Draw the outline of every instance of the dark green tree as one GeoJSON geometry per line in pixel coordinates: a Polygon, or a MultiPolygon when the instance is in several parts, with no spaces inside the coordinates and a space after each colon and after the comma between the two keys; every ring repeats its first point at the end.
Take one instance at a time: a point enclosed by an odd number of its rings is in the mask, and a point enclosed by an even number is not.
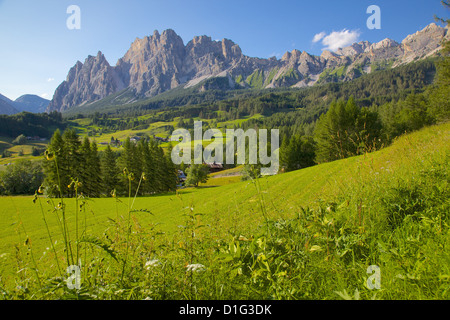
{"type": "Polygon", "coordinates": [[[140,140],[138,144],[138,151],[141,156],[142,162],[142,169],[145,175],[145,179],[143,182],[142,188],[143,192],[148,193],[153,193],[158,191],[160,182],[158,178],[156,173],[157,169],[157,159],[155,158],[156,154],[153,150],[157,147],[157,143],[152,139],[148,141],[140,140]]]}
{"type": "Polygon", "coordinates": [[[45,152],[45,158],[43,163],[43,167],[45,176],[44,185],[45,189],[45,193],[51,196],[55,196],[64,195],[66,189],[62,186],[67,186],[69,182],[67,181],[65,173],[62,168],[68,166],[64,162],[66,157],[63,157],[64,149],[64,142],[61,133],[58,128],[54,133],[51,139],[47,149],[45,152]]]}
{"type": "Polygon", "coordinates": [[[109,196],[113,190],[117,190],[119,183],[119,177],[120,171],[117,166],[116,160],[116,156],[114,152],[108,144],[106,149],[103,153],[101,160],[101,168],[103,184],[103,190],[106,195],[109,196]]]}
{"type": "Polygon", "coordinates": [[[20,135],[13,140],[12,143],[15,145],[23,145],[27,143],[27,139],[25,135],[22,134],[20,135]]]}
{"type": "Polygon", "coordinates": [[[62,136],[63,144],[62,152],[60,156],[61,162],[60,171],[61,177],[62,187],[68,197],[75,197],[75,188],[68,188],[72,181],[78,179],[80,180],[81,168],[83,160],[83,157],[80,152],[81,142],[75,130],[71,128],[66,130],[65,130],[62,136]]]}
{"type": "Polygon", "coordinates": [[[203,164],[192,164],[187,170],[186,175],[187,177],[185,183],[186,186],[191,186],[198,187],[199,183],[203,183],[207,182],[209,173],[209,169],[207,165],[203,164]]]}
{"type": "MultiPolygon", "coordinates": [[[[142,173],[142,160],[139,153],[136,144],[129,139],[131,138],[127,138],[123,145],[123,150],[120,157],[118,161],[119,165],[119,169],[124,173],[120,175],[121,179],[120,185],[122,193],[127,194],[130,192],[133,194],[137,191],[142,173]],[[128,189],[131,187],[131,190],[128,189]]],[[[140,193],[143,192],[139,187],[140,193]]]]}
{"type": "Polygon", "coordinates": [[[313,138],[305,136],[295,135],[290,140],[284,139],[280,151],[280,166],[286,171],[291,171],[300,169],[315,165],[315,143],[313,138]]]}
{"type": "Polygon", "coordinates": [[[87,161],[88,172],[90,173],[89,181],[89,185],[90,189],[89,188],[88,196],[93,197],[97,197],[101,196],[102,192],[101,193],[102,187],[102,179],[101,164],[97,144],[94,140],[91,144],[90,152],[87,161]]]}
{"type": "Polygon", "coordinates": [[[321,115],[315,129],[314,137],[317,143],[316,154],[316,160],[318,163],[332,161],[360,154],[374,149],[373,145],[379,142],[381,131],[381,124],[376,113],[366,108],[360,109],[356,104],[352,97],[346,102],[343,100],[335,101],[331,104],[327,113],[321,115]]]}
{"type": "Polygon", "coordinates": [[[43,182],[44,178],[41,163],[35,161],[25,160],[20,160],[7,167],[5,171],[0,171],[0,187],[1,193],[11,195],[30,195],[35,193],[39,188],[43,182]]]}
{"type": "Polygon", "coordinates": [[[88,136],[85,136],[81,145],[80,150],[81,160],[79,164],[79,174],[78,178],[81,183],[81,187],[79,188],[79,192],[81,192],[87,196],[88,196],[92,193],[93,185],[92,180],[93,180],[91,175],[93,171],[90,167],[89,159],[90,160],[92,150],[91,149],[91,144],[88,136]]]}

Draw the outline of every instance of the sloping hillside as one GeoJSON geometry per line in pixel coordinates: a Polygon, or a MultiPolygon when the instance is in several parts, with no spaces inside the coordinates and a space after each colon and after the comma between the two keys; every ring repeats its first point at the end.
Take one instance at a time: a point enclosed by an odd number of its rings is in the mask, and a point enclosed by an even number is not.
{"type": "Polygon", "coordinates": [[[58,220],[58,210],[67,210],[67,230],[75,237],[75,208],[81,203],[80,230],[99,251],[89,248],[94,257],[84,256],[88,270],[95,264],[104,271],[87,276],[101,277],[103,285],[89,286],[83,291],[94,299],[117,298],[117,282],[123,269],[119,257],[129,257],[123,246],[125,239],[118,231],[126,221],[127,211],[132,215],[131,247],[137,250],[129,259],[128,266],[133,269],[133,281],[142,277],[146,290],[133,288],[133,298],[140,299],[151,292],[155,298],[170,299],[359,299],[449,299],[448,284],[450,268],[450,253],[446,249],[450,244],[448,175],[450,143],[450,122],[426,128],[401,137],[390,146],[380,151],[257,180],[197,189],[185,189],[176,194],[130,199],[101,198],[89,201],[65,199],[65,205],[42,201],[42,214],[39,203],[33,204],[31,197],[1,197],[0,245],[3,273],[11,275],[3,278],[7,282],[13,280],[14,266],[35,263],[24,255],[32,247],[39,266],[54,266],[39,277],[51,279],[55,268],[46,229],[42,219],[44,213],[53,242],[58,239],[56,248],[62,264],[65,260],[58,220]],[[196,277],[196,293],[186,293],[183,266],[187,263],[200,263],[207,271],[196,277]],[[381,269],[381,291],[366,286],[367,269],[371,264],[381,269]],[[152,269],[151,281],[147,279],[146,259],[154,262],[163,261],[170,269],[152,269]],[[171,283],[169,291],[158,285],[157,277],[171,283]],[[111,262],[105,264],[102,255],[111,262]]]}

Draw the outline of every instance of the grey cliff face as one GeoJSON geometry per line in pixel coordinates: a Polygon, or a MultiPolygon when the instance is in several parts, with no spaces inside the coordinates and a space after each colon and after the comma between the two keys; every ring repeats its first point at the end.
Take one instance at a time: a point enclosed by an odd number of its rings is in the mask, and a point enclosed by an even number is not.
{"type": "Polygon", "coordinates": [[[272,58],[264,59],[245,56],[238,45],[230,40],[213,41],[209,36],[196,36],[185,45],[180,37],[171,28],[159,34],[158,30],[151,35],[134,41],[124,56],[118,60],[116,66],[111,66],[100,51],[95,57],[90,56],[82,63],[78,61],[70,70],[65,81],[57,88],[47,110],[49,112],[54,110],[63,111],[76,106],[92,103],[126,88],[131,89],[137,99],[155,96],[166,91],[182,86],[186,88],[197,84],[206,79],[214,77],[228,77],[231,89],[236,86],[247,88],[301,87],[314,85],[319,79],[322,73],[339,68],[344,67],[345,73],[340,80],[351,80],[371,70],[371,65],[376,62],[389,63],[393,67],[432,55],[441,49],[442,39],[448,39],[448,29],[440,27],[433,23],[419,31],[407,37],[400,44],[388,38],[373,44],[366,41],[359,42],[333,52],[324,50],[319,57],[297,50],[285,53],[281,59],[272,58]]]}
{"type": "Polygon", "coordinates": [[[52,111],[54,110],[63,111],[73,106],[83,104],[101,99],[115,92],[124,88],[124,84],[116,72],[114,68],[110,66],[101,52],[98,52],[97,56],[88,56],[84,64],[79,61],[71,68],[65,81],[59,85],[46,111],[52,111]]]}

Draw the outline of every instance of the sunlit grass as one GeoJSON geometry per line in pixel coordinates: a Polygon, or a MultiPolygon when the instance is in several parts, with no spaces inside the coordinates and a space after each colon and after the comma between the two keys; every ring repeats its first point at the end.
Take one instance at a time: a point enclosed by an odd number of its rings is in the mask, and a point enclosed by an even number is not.
{"type": "MultiPolygon", "coordinates": [[[[256,180],[234,182],[215,187],[186,188],[175,193],[133,199],[131,243],[128,253],[130,273],[121,283],[117,278],[121,264],[96,246],[90,248],[85,258],[84,293],[91,298],[144,298],[149,296],[155,299],[181,298],[186,299],[208,298],[223,299],[334,299],[359,297],[363,299],[436,299],[449,298],[450,253],[445,248],[450,245],[448,172],[450,126],[447,122],[401,137],[391,146],[376,152],[256,180]],[[368,276],[366,270],[369,265],[379,265],[382,273],[381,290],[369,290],[365,284],[368,276]],[[206,269],[192,277],[184,268],[189,264],[202,264],[206,269]],[[152,267],[146,268],[146,261],[153,261],[152,267]]],[[[56,239],[60,239],[58,223],[53,210],[55,203],[47,203],[45,197],[33,204],[33,197],[1,197],[0,202],[0,226],[1,286],[7,288],[13,298],[34,298],[15,288],[17,282],[29,285],[39,298],[29,253],[31,242],[36,263],[42,272],[42,278],[51,277],[55,265],[40,208],[41,203],[49,229],[56,239]]],[[[85,201],[80,215],[89,236],[99,238],[94,243],[107,245],[119,257],[124,255],[123,238],[114,231],[122,226],[117,222],[125,220],[131,199],[104,198],[85,201]]],[[[65,199],[68,229],[74,235],[76,199],[65,199]]],[[[208,183],[228,178],[219,172],[208,183]]],[[[46,293],[48,298],[61,296],[46,293]]],[[[63,248],[60,243],[57,248],[59,254],[63,248]]]]}

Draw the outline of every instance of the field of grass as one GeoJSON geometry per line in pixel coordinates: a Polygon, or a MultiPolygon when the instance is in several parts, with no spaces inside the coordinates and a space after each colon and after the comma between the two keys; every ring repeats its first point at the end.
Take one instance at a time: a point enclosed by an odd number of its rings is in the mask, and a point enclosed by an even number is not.
{"type": "Polygon", "coordinates": [[[450,299],[450,246],[448,172],[450,141],[450,123],[427,128],[400,138],[391,146],[376,152],[260,179],[226,184],[213,188],[215,177],[204,187],[183,189],[176,193],[139,198],[131,198],[73,199],[49,199],[42,197],[0,197],[0,297],[10,299],[321,299],[450,299]],[[81,289],[69,289],[65,284],[67,265],[81,265],[81,289]],[[371,264],[378,266],[381,273],[381,285],[378,289],[368,286],[368,268],[371,264]]]}
{"type": "Polygon", "coordinates": [[[214,173],[211,173],[207,182],[205,183],[200,183],[199,187],[210,186],[216,186],[214,187],[226,185],[234,183],[239,182],[242,180],[242,172],[243,166],[239,166],[234,168],[233,168],[214,173]]]}
{"type": "Polygon", "coordinates": [[[42,159],[42,157],[36,156],[32,156],[32,148],[34,147],[43,150],[47,147],[48,140],[42,141],[27,141],[27,143],[22,145],[15,145],[11,142],[15,139],[7,137],[0,137],[0,154],[5,150],[10,152],[12,156],[4,158],[0,158],[0,170],[5,170],[7,164],[12,163],[15,161],[22,159],[31,160],[42,159]],[[18,155],[21,151],[23,155],[18,155]]]}
{"type": "MultiPolygon", "coordinates": [[[[79,118],[81,119],[71,120],[69,127],[74,128],[82,140],[86,136],[97,142],[99,151],[103,151],[106,147],[103,143],[109,143],[112,137],[123,142],[126,138],[130,137],[148,135],[164,138],[168,138],[172,132],[169,132],[168,127],[171,126],[176,128],[179,118],[177,118],[173,121],[162,121],[150,123],[148,128],[136,130],[131,129],[112,132],[103,131],[102,127],[92,124],[92,118],[79,118]]],[[[48,146],[49,140],[41,141],[29,141],[23,145],[12,145],[14,138],[6,137],[0,137],[0,154],[5,150],[11,153],[11,157],[0,158],[0,170],[6,169],[1,166],[15,161],[19,159],[23,159],[34,160],[41,159],[41,157],[31,157],[33,147],[44,149],[48,146]],[[23,156],[19,156],[19,152],[22,152],[23,156]]],[[[223,129],[241,125],[242,123],[251,119],[257,119],[264,116],[257,114],[251,117],[246,116],[239,119],[217,123],[217,128],[223,129]]],[[[152,115],[145,115],[137,118],[139,120],[147,120],[152,115]]],[[[213,120],[204,119],[195,119],[209,124],[213,120]]],[[[162,146],[165,150],[168,146],[168,143],[163,143],[162,146]]],[[[202,145],[206,146],[210,143],[205,141],[202,145]]]]}

